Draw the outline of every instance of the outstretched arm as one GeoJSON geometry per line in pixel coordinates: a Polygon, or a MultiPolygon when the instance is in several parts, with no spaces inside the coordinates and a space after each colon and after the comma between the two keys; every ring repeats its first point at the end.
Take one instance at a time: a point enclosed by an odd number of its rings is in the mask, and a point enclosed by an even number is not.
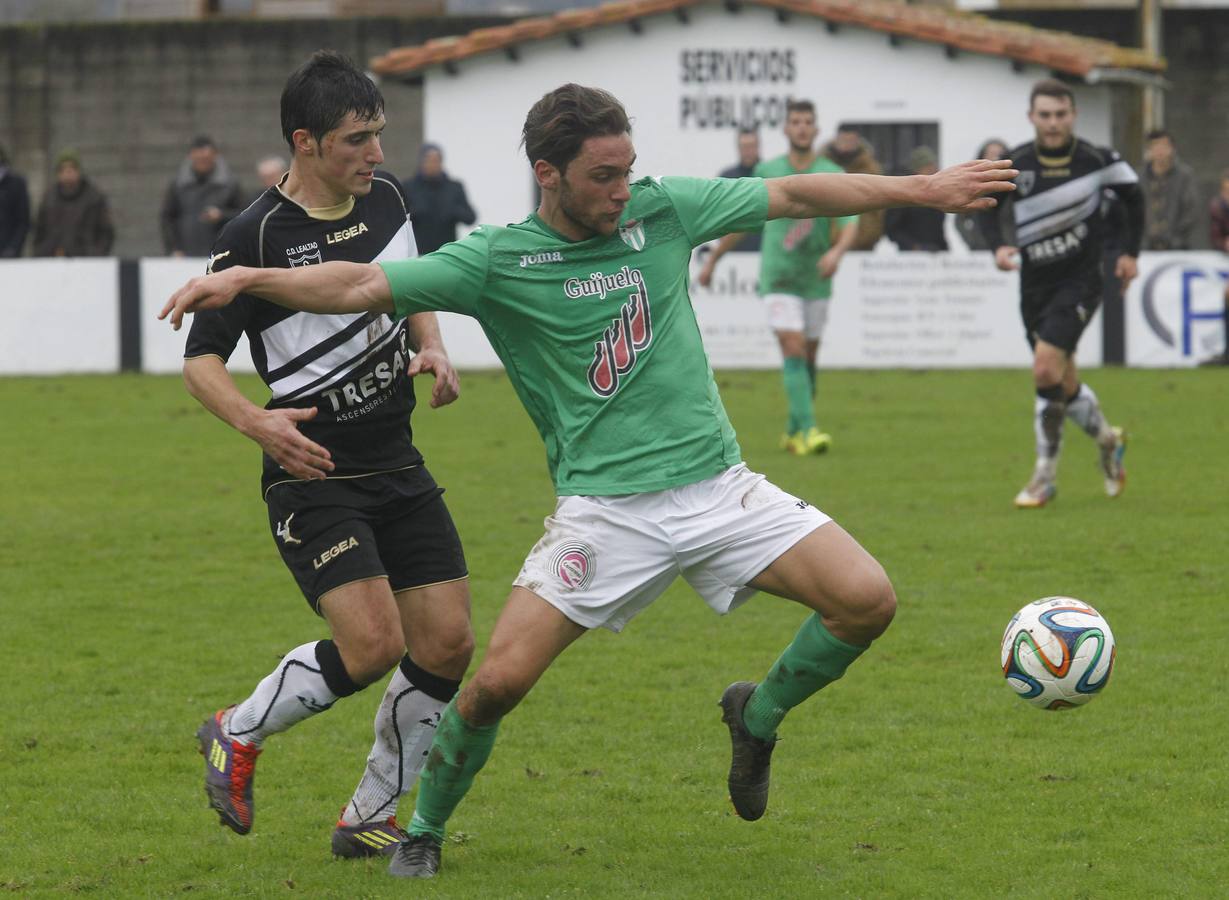
{"type": "Polygon", "coordinates": [[[390,313],[394,311],[391,288],[380,265],[335,261],[321,264],[287,269],[234,266],[223,271],[191,279],[168,300],[157,318],[164,319],[169,315],[173,329],[178,330],[186,313],[223,307],[241,293],[251,294],[291,309],[314,313],[333,314],[373,311],[390,313]]]}
{"type": "Polygon", "coordinates": [[[1018,174],[1009,160],[992,161],[976,160],[953,166],[931,175],[894,176],[824,173],[796,175],[765,180],[769,194],[767,219],[792,218],[799,219],[842,216],[899,206],[925,206],[953,213],[978,211],[992,208],[998,203],[993,195],[1013,191],[1015,187],[1011,180],[1018,174]]]}

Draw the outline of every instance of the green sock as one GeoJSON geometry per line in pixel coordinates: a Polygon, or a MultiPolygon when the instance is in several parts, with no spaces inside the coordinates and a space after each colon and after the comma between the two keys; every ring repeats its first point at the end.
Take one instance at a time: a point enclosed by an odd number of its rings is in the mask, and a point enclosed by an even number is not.
{"type": "Polygon", "coordinates": [[[810,385],[810,389],[812,400],[815,399],[817,391],[817,367],[808,360],[807,363],[807,368],[810,385]]]}
{"type": "Polygon", "coordinates": [[[785,357],[783,367],[783,378],[790,415],[791,424],[795,427],[790,432],[805,431],[815,426],[806,361],[799,357],[785,357]]]}
{"type": "Polygon", "coordinates": [[[788,711],[843,675],[847,667],[867,649],[847,643],[833,636],[823,625],[818,614],[812,614],[803,624],[792,641],[772,667],[748,700],[743,712],[744,724],[752,734],[763,740],[771,739],[788,711]]]}
{"type": "Polygon", "coordinates": [[[415,810],[408,831],[412,834],[428,834],[443,843],[446,823],[471,786],[475,776],[488,759],[494,744],[499,722],[486,726],[474,726],[465,721],[456,709],[455,700],[447,705],[442,715],[420,777],[420,787],[415,810]]]}

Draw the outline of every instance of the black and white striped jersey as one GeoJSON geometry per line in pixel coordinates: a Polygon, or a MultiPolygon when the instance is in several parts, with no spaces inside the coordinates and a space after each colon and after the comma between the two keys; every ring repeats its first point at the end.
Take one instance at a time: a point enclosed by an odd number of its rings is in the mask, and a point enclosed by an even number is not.
{"type": "Polygon", "coordinates": [[[1076,277],[1099,277],[1102,249],[1106,236],[1107,221],[1101,211],[1104,190],[1112,191],[1122,200],[1125,216],[1108,220],[1126,231],[1116,236],[1115,244],[1127,254],[1137,257],[1142,239],[1144,204],[1136,172],[1112,149],[1095,146],[1077,137],[1067,149],[1043,152],[1033,141],[1011,150],[1010,157],[1020,173],[1016,179],[1017,191],[1002,198],[1001,209],[982,214],[981,224],[991,250],[1014,242],[1005,236],[1004,217],[1015,233],[1014,244],[1021,252],[1021,288],[1041,287],[1076,277]]]}
{"type": "MultiPolygon", "coordinates": [[[[243,293],[225,308],[196,314],[186,342],[185,358],[215,355],[228,361],[242,334],[247,334],[255,367],[272,394],[265,408],[316,407],[317,416],[300,424],[301,432],[331,452],[335,477],[391,470],[419,464],[422,458],[412,441],[410,415],[416,402],[411,380],[404,375],[411,355],[406,321],[379,314],[321,315],[292,311],[243,293]]],[[[295,267],[336,260],[364,263],[409,258],[417,255],[401,188],[393,176],[376,171],[371,192],[336,210],[310,213],[273,186],[223,229],[211,254],[210,269],[216,272],[234,265],[261,267],[295,267]]],[[[289,477],[265,454],[263,488],[289,477]]]]}

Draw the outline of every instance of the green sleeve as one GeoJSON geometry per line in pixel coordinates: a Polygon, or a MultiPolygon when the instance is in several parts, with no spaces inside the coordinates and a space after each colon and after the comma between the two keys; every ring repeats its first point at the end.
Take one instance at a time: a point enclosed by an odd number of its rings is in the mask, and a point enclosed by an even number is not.
{"type": "Polygon", "coordinates": [[[480,227],[460,241],[447,244],[434,252],[418,258],[380,263],[392,290],[395,314],[401,318],[424,311],[444,311],[475,316],[487,275],[489,258],[489,246],[485,227],[480,227]]]}
{"type": "Polygon", "coordinates": [[[659,183],[673,206],[693,247],[733,232],[759,231],[764,225],[768,207],[768,192],[762,179],[756,177],[708,179],[676,176],[662,178],[659,183]]]}

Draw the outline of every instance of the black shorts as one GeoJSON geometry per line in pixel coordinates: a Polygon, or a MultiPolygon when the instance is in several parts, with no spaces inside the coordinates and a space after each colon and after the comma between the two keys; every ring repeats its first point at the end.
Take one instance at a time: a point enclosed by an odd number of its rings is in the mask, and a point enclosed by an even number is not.
{"type": "Polygon", "coordinates": [[[336,587],[375,577],[387,576],[393,592],[465,578],[467,570],[460,539],[442,496],[443,492],[423,465],[403,470],[355,477],[275,484],[266,494],[270,525],[277,548],[310,605],[319,614],[319,598],[336,587]]]}
{"type": "Polygon", "coordinates": [[[1074,353],[1079,339],[1102,301],[1102,283],[1100,277],[1065,280],[1057,284],[1024,289],[1021,296],[1021,312],[1027,339],[1033,348],[1039,339],[1056,346],[1070,353],[1074,353]]]}

